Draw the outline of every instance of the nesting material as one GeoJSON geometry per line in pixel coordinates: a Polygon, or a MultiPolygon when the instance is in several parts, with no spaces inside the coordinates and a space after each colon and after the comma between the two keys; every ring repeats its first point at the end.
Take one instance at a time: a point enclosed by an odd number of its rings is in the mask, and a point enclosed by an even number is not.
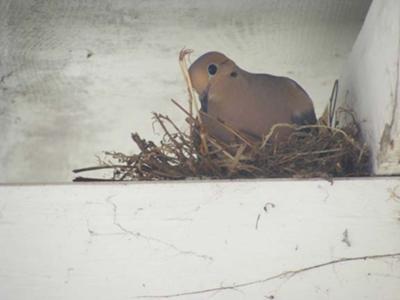
{"type": "Polygon", "coordinates": [[[181,131],[169,117],[155,113],[154,119],[164,132],[164,137],[159,144],[143,139],[136,133],[132,134],[132,139],[140,149],[140,153],[133,155],[127,155],[116,152],[106,152],[106,159],[97,167],[75,170],[75,173],[103,169],[112,169],[112,175],[106,179],[101,179],[82,177],[77,177],[74,181],[105,180],[117,181],[128,180],[180,180],[190,178],[213,178],[217,179],[236,178],[321,177],[325,178],[351,176],[369,176],[369,157],[367,147],[359,141],[359,132],[356,124],[352,124],[342,129],[333,128],[323,125],[304,126],[295,128],[287,142],[277,144],[267,140],[272,135],[268,133],[263,141],[254,143],[237,133],[240,143],[233,145],[228,145],[206,135],[207,151],[202,150],[200,138],[199,124],[196,119],[188,119],[191,134],[181,131]]]}
{"type": "Polygon", "coordinates": [[[142,138],[138,133],[132,133],[132,139],[141,151],[136,155],[128,155],[117,152],[105,152],[106,158],[100,162],[99,166],[74,170],[75,173],[79,173],[104,169],[109,169],[111,173],[108,178],[76,177],[74,181],[118,181],[159,180],[210,179],[259,178],[272,178],[295,177],[299,178],[320,177],[327,178],[353,176],[366,176],[370,174],[369,152],[367,146],[362,143],[359,129],[355,121],[341,129],[326,125],[315,125],[295,127],[289,124],[277,124],[267,133],[261,141],[255,141],[225,124],[226,129],[235,134],[237,143],[228,145],[221,141],[209,136],[202,125],[201,118],[202,114],[198,110],[191,87],[184,58],[191,51],[183,50],[180,54],[179,60],[188,86],[190,100],[188,111],[174,100],[171,100],[186,116],[188,130],[183,131],[167,116],[157,113],[153,114],[154,121],[162,129],[163,137],[159,144],[142,138]],[[273,137],[279,127],[292,127],[292,133],[286,142],[278,143],[274,142],[273,137]],[[193,107],[198,113],[194,116],[193,107]]]}

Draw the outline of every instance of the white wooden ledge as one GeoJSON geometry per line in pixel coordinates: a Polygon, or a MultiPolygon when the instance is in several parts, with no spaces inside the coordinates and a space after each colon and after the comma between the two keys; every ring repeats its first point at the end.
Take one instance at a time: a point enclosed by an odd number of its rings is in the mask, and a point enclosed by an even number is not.
{"type": "Polygon", "coordinates": [[[133,299],[143,297],[161,299],[165,297],[184,299],[375,299],[396,300],[400,294],[400,178],[338,180],[332,185],[326,181],[261,181],[209,182],[65,185],[0,186],[0,299],[133,299]],[[352,260],[336,261],[345,258],[352,260]]]}

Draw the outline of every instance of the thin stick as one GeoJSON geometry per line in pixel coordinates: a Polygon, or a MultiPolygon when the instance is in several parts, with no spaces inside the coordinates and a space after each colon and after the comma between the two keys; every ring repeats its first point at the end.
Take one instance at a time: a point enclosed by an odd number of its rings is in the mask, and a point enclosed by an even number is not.
{"type": "Polygon", "coordinates": [[[337,80],[335,80],[334,84],[329,101],[328,112],[328,126],[331,127],[336,127],[336,113],[335,115],[336,109],[336,105],[338,93],[339,85],[339,81],[337,80]]]}
{"type": "Polygon", "coordinates": [[[140,153],[135,161],[129,168],[119,179],[119,181],[123,181],[132,170],[136,167],[139,162],[141,157],[142,157],[142,153],[140,153]]]}
{"type": "Polygon", "coordinates": [[[223,153],[230,159],[233,160],[234,158],[230,153],[225,150],[224,149],[216,140],[210,137],[209,136],[208,140],[210,143],[223,153]]]}
{"type": "Polygon", "coordinates": [[[173,143],[176,147],[176,149],[175,153],[181,158],[185,158],[184,154],[182,152],[181,146],[172,136],[161,119],[160,114],[154,113],[153,112],[153,116],[154,116],[169,138],[173,143]]]}
{"type": "Polygon", "coordinates": [[[198,111],[197,104],[195,101],[195,97],[193,91],[193,89],[190,77],[188,73],[188,69],[186,60],[186,56],[190,55],[194,51],[191,49],[186,49],[184,48],[180,51],[179,56],[179,61],[180,67],[186,83],[189,96],[189,112],[192,117],[193,117],[193,105],[196,109],[196,113],[198,111]]]}
{"type": "Polygon", "coordinates": [[[95,182],[102,181],[106,182],[117,181],[114,179],[110,179],[96,178],[82,177],[80,176],[75,178],[74,177],[73,182],[95,182]]]}
{"type": "MultiPolygon", "coordinates": [[[[203,126],[201,117],[197,103],[195,97],[191,80],[188,71],[186,59],[186,56],[190,55],[194,50],[183,48],[179,54],[179,61],[182,72],[186,82],[189,95],[189,113],[193,118],[193,105],[195,108],[198,120],[200,127],[201,151],[204,155],[208,153],[207,138],[206,130],[203,126]]],[[[191,126],[190,129],[191,136],[193,136],[193,126],[191,126]]]]}
{"type": "Polygon", "coordinates": [[[126,165],[108,165],[104,166],[89,167],[85,168],[75,169],[71,172],[76,173],[78,173],[82,172],[98,170],[105,169],[122,168],[127,168],[130,166],[126,165]]]}
{"type": "Polygon", "coordinates": [[[196,119],[185,109],[177,102],[173,99],[170,100],[181,110],[190,118],[191,118],[192,121],[196,121],[196,119]]]}
{"type": "Polygon", "coordinates": [[[201,111],[200,110],[200,114],[206,116],[212,120],[217,122],[223,127],[231,133],[233,134],[250,147],[253,148],[254,145],[239,133],[239,132],[228,125],[220,121],[216,118],[208,114],[201,111]]]}
{"type": "Polygon", "coordinates": [[[241,144],[239,148],[236,153],[235,157],[232,163],[229,168],[229,175],[231,176],[233,173],[235,169],[239,163],[243,153],[247,146],[245,144],[241,144]]]}
{"type": "Polygon", "coordinates": [[[263,149],[266,145],[269,140],[272,136],[275,130],[279,127],[295,128],[293,127],[295,126],[287,123],[276,123],[278,124],[274,124],[269,131],[269,132],[264,138],[262,143],[260,147],[260,149],[263,149]]]}
{"type": "Polygon", "coordinates": [[[159,115],[160,120],[161,119],[164,119],[166,121],[173,127],[179,136],[183,144],[189,147],[190,149],[190,146],[186,140],[185,141],[185,136],[186,136],[177,126],[168,116],[159,115]]]}
{"type": "Polygon", "coordinates": [[[278,127],[282,127],[291,128],[297,131],[304,130],[302,129],[318,128],[322,128],[337,132],[343,135],[348,142],[349,142],[360,150],[362,149],[355,143],[353,139],[348,136],[343,130],[338,128],[326,126],[324,125],[309,125],[297,126],[292,124],[284,123],[278,123],[274,125],[273,125],[268,133],[263,140],[262,145],[261,143],[260,149],[264,148],[268,141],[270,139],[274,132],[278,127]]]}

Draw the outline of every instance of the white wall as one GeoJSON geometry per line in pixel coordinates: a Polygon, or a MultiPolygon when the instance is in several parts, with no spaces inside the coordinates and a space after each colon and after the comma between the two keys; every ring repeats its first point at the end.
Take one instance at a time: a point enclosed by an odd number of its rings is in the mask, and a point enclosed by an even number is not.
{"type": "Polygon", "coordinates": [[[365,140],[371,148],[374,171],[378,174],[400,174],[400,64],[400,0],[377,0],[372,3],[364,25],[358,37],[341,78],[339,102],[343,105],[352,109],[360,122],[365,140]]]}
{"type": "Polygon", "coordinates": [[[183,125],[182,116],[168,100],[172,97],[185,103],[185,88],[177,62],[178,51],[184,46],[196,49],[195,56],[210,50],[218,50],[226,53],[241,66],[249,70],[290,76],[299,81],[314,99],[318,114],[322,111],[329,96],[333,81],[339,76],[344,62],[360,29],[370,1],[366,0],[343,0],[219,1],[192,1],[64,0],[53,1],[39,0],[2,0],[0,4],[0,126],[0,182],[59,182],[72,180],[71,169],[96,164],[95,155],[104,150],[133,151],[129,132],[138,131],[147,137],[154,137],[151,126],[150,111],[166,112],[183,125]],[[87,53],[94,53],[88,58],[87,53]]]}
{"type": "MultiPolygon", "coordinates": [[[[398,300],[400,293],[400,178],[395,178],[334,181],[333,185],[326,181],[258,181],[157,183],[89,185],[0,186],[0,299],[9,300],[83,299],[88,300],[135,299],[139,296],[169,295],[202,291],[193,295],[182,295],[171,299],[247,299],[256,300],[283,299],[332,300],[354,299],[377,300],[398,300]],[[287,271],[294,271],[341,259],[357,259],[324,266],[310,270],[266,280],[287,271]],[[359,257],[384,255],[380,258],[363,260],[359,257]]],[[[151,299],[166,299],[160,296],[151,299]]]]}

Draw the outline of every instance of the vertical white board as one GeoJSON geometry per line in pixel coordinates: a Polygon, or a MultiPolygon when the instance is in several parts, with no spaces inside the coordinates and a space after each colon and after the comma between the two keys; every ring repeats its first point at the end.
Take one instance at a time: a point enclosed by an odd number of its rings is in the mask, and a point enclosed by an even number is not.
{"type": "Polygon", "coordinates": [[[375,174],[400,174],[400,71],[400,0],[375,0],[371,6],[364,24],[355,44],[341,79],[339,102],[354,111],[362,129],[364,137],[372,152],[372,160],[375,174]]]}

